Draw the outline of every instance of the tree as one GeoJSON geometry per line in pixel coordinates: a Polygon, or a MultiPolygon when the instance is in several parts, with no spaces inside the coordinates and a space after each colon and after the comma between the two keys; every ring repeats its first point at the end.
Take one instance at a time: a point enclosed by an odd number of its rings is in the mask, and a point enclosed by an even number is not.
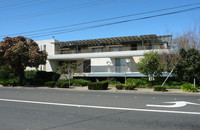
{"type": "Polygon", "coordinates": [[[180,58],[178,62],[174,71],[175,75],[176,73],[176,78],[181,81],[184,81],[193,82],[194,78],[198,81],[200,80],[200,54],[199,50],[198,50],[194,48],[190,48],[187,50],[183,48],[179,51],[180,58]]]}
{"type": "Polygon", "coordinates": [[[159,52],[149,51],[151,52],[144,53],[144,57],[140,59],[140,61],[136,64],[138,67],[139,72],[147,76],[152,77],[159,77],[162,73],[164,70],[164,62],[163,64],[160,60],[160,57],[158,53],[159,52]]]}
{"type": "Polygon", "coordinates": [[[164,69],[166,72],[170,72],[171,70],[174,66],[178,60],[179,57],[178,54],[174,53],[171,51],[167,52],[169,53],[164,52],[160,54],[160,62],[164,63],[165,65],[164,69]]]}
{"type": "Polygon", "coordinates": [[[19,37],[10,38],[12,37],[5,37],[3,41],[0,42],[0,59],[1,63],[0,64],[6,64],[10,66],[18,75],[18,82],[21,83],[24,78],[24,71],[26,67],[33,67],[38,68],[40,64],[46,64],[47,54],[45,51],[40,51],[38,46],[36,42],[31,39],[21,36],[17,36],[19,37]]]}
{"type": "Polygon", "coordinates": [[[187,50],[188,49],[192,47],[193,48],[197,48],[195,49],[200,50],[200,25],[198,21],[194,26],[194,27],[189,29],[189,30],[182,32],[184,33],[178,34],[175,36],[175,39],[173,39],[173,43],[175,46],[178,53],[179,51],[179,50],[183,48],[187,50]]]}
{"type": "Polygon", "coordinates": [[[71,75],[72,77],[74,73],[79,72],[79,68],[76,67],[78,66],[74,63],[67,62],[69,63],[64,62],[59,66],[57,66],[56,71],[64,75],[67,81],[68,77],[69,79],[71,75]]]}

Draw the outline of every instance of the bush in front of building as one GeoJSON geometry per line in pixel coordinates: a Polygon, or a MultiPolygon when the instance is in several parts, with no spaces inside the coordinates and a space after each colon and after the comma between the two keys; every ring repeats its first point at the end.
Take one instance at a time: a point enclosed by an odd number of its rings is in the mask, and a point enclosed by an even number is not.
{"type": "Polygon", "coordinates": [[[88,83],[88,89],[91,90],[107,90],[108,86],[108,82],[107,81],[103,81],[101,82],[94,82],[88,83]]]}
{"type": "Polygon", "coordinates": [[[139,88],[147,88],[152,86],[152,83],[151,83],[145,79],[132,78],[128,78],[126,81],[127,86],[128,85],[131,85],[135,86],[139,88]]]}
{"type": "Polygon", "coordinates": [[[122,84],[119,84],[115,85],[116,89],[119,90],[123,90],[124,89],[124,85],[122,84]]]}
{"type": "MultiPolygon", "coordinates": [[[[81,79],[71,79],[70,82],[71,82],[73,86],[87,86],[88,84],[88,83],[92,82],[87,80],[81,79]]],[[[68,82],[70,81],[68,80],[67,80],[68,82]]]]}
{"type": "Polygon", "coordinates": [[[51,88],[55,87],[55,83],[57,82],[53,81],[47,81],[49,82],[45,82],[45,86],[51,87],[51,88]]]}
{"type": "MultiPolygon", "coordinates": [[[[65,80],[58,80],[55,84],[56,87],[59,88],[69,88],[69,82],[65,80]]],[[[70,87],[72,85],[71,81],[70,83],[70,87]]]]}
{"type": "Polygon", "coordinates": [[[117,84],[116,87],[116,89],[121,90],[125,89],[126,90],[135,90],[136,86],[135,85],[125,84],[117,84]]]}
{"type": "Polygon", "coordinates": [[[132,85],[124,84],[124,89],[127,90],[134,90],[136,87],[136,85],[132,85]]]}
{"type": "Polygon", "coordinates": [[[187,92],[198,92],[198,89],[196,88],[194,88],[193,84],[189,83],[186,83],[182,85],[181,90],[187,92]]]}
{"type": "Polygon", "coordinates": [[[165,92],[166,90],[167,92],[166,87],[158,85],[157,85],[155,86],[154,87],[154,91],[160,91],[165,92]]]}
{"type": "Polygon", "coordinates": [[[26,79],[25,85],[30,85],[41,86],[45,85],[46,82],[51,81],[56,81],[60,78],[60,74],[53,72],[40,71],[34,70],[30,70],[32,71],[25,71],[25,75],[26,79]]]}
{"type": "Polygon", "coordinates": [[[0,79],[0,84],[4,86],[17,86],[18,85],[17,80],[17,78],[13,78],[9,79],[0,79]]]}

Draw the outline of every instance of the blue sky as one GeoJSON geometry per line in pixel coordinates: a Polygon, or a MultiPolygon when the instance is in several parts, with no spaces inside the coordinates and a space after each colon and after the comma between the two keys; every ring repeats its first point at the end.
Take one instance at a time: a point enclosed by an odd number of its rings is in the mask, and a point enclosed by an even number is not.
{"type": "Polygon", "coordinates": [[[181,33],[194,26],[195,23],[199,24],[200,18],[200,9],[197,9],[181,13],[174,14],[133,21],[110,25],[96,28],[92,28],[84,30],[79,29],[85,28],[102,25],[102,24],[113,23],[117,22],[131,19],[135,19],[158,15],[198,7],[200,7],[200,0],[0,0],[0,39],[3,40],[2,37],[7,36],[14,37],[20,35],[25,36],[34,40],[43,40],[52,39],[52,35],[56,39],[60,41],[81,40],[85,39],[102,38],[124,36],[141,35],[145,35],[152,34],[161,35],[181,33]],[[76,24],[98,20],[133,14],[135,14],[157,10],[186,5],[195,4],[190,6],[157,12],[138,15],[116,19],[75,26],[66,27],[66,26],[76,24]],[[53,28],[55,29],[48,29],[53,28]],[[38,31],[43,30],[45,31],[38,31]]]}

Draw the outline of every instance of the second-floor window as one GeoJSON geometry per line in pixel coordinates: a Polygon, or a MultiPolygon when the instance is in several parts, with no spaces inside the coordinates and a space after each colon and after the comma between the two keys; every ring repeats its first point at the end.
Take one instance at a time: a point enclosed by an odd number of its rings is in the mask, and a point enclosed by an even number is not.
{"type": "Polygon", "coordinates": [[[121,51],[122,50],[121,46],[115,46],[113,47],[109,47],[109,51],[112,52],[117,51],[121,51]]]}
{"type": "Polygon", "coordinates": [[[103,48],[101,47],[97,48],[92,48],[92,52],[103,52],[103,48]]]}

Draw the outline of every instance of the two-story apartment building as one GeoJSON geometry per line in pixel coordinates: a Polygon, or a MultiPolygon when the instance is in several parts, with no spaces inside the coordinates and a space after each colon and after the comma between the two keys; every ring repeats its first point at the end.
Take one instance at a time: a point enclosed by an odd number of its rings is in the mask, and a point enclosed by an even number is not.
{"type": "Polygon", "coordinates": [[[138,72],[137,68],[135,64],[140,60],[144,53],[152,50],[157,51],[160,53],[168,51],[170,42],[172,37],[171,35],[165,35],[161,36],[153,35],[142,35],[140,36],[131,36],[119,37],[107,38],[95,39],[83,40],[69,41],[61,42],[53,39],[51,40],[36,41],[38,44],[41,50],[46,50],[48,54],[48,59],[46,65],[40,66],[40,70],[50,71],[54,71],[57,66],[64,62],[72,62],[76,64],[80,71],[80,72],[73,75],[79,77],[85,76],[83,77],[124,77],[125,75],[128,77],[141,77],[145,76],[138,72]]]}

